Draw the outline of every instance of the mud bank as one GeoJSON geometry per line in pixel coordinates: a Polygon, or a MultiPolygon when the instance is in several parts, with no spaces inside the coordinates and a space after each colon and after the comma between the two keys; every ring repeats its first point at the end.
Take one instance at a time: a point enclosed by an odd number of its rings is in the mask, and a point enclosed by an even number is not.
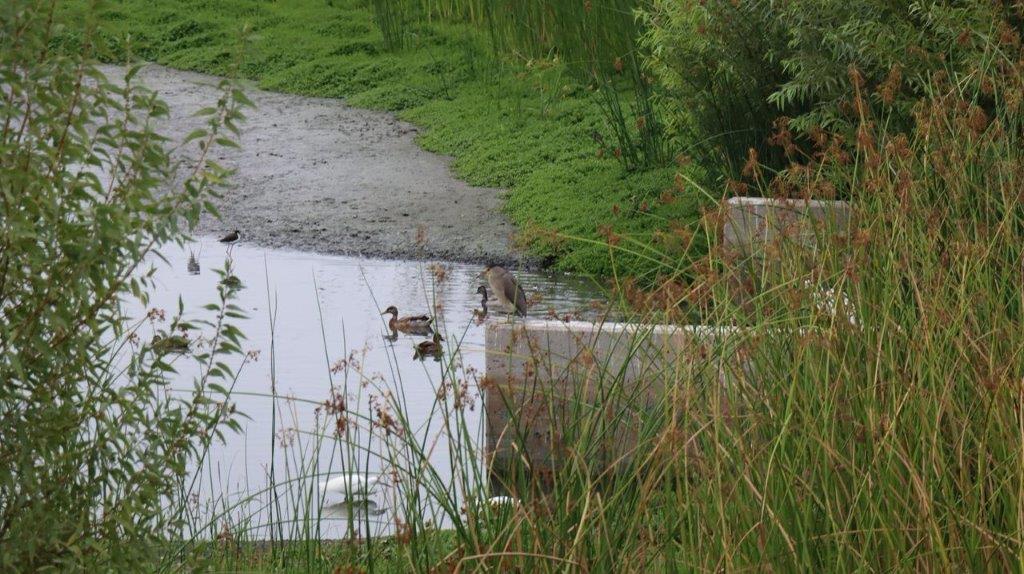
{"type": "MultiPolygon", "coordinates": [[[[501,261],[526,263],[512,245],[513,227],[500,211],[503,191],[470,186],[452,177],[448,158],[421,150],[415,143],[416,128],[385,113],[353,108],[338,100],[273,93],[251,88],[245,91],[258,107],[247,111],[240,149],[219,151],[216,160],[237,171],[230,190],[216,203],[222,220],[204,216],[198,233],[215,235],[228,230],[241,229],[246,243],[332,254],[411,259],[441,259],[465,262],[501,261]],[[416,240],[420,226],[425,230],[422,241],[416,240]]],[[[143,83],[160,94],[170,107],[170,118],[158,128],[173,141],[180,141],[202,123],[193,116],[194,112],[216,102],[218,78],[149,64],[140,75],[143,83]]],[[[105,66],[103,70],[111,79],[123,77],[123,67],[105,66]]],[[[194,146],[180,153],[195,153],[194,146]]]]}

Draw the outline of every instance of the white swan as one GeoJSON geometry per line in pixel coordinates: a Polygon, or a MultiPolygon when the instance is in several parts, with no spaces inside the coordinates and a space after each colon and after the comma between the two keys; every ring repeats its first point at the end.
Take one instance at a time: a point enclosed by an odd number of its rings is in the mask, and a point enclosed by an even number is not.
{"type": "Polygon", "coordinates": [[[371,475],[356,473],[349,473],[318,483],[322,492],[340,494],[346,497],[365,496],[373,493],[379,484],[386,484],[387,475],[383,474],[375,475],[371,475]]]}
{"type": "Polygon", "coordinates": [[[487,500],[488,505],[495,509],[506,507],[518,507],[520,503],[518,499],[509,496],[493,496],[487,500]]]}

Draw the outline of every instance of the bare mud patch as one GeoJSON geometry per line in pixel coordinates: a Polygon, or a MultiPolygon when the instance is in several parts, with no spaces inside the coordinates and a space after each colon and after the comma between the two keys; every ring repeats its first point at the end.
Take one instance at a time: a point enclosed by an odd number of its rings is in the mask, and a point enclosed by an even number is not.
{"type": "MultiPolygon", "coordinates": [[[[501,212],[503,190],[475,187],[455,179],[449,168],[450,158],[424,151],[415,144],[416,127],[387,113],[353,108],[339,100],[274,93],[251,88],[245,91],[258,107],[247,112],[239,150],[219,150],[215,160],[237,171],[230,190],[215,203],[221,214],[221,221],[204,215],[198,233],[213,235],[239,228],[246,243],[330,254],[406,259],[440,259],[463,262],[500,261],[525,263],[512,246],[513,227],[501,212]]],[[[214,103],[218,96],[217,77],[150,65],[139,74],[143,84],[158,92],[170,108],[170,118],[157,127],[175,142],[203,123],[192,114],[214,103]]],[[[123,78],[124,68],[104,65],[103,70],[111,79],[123,78]]],[[[195,147],[183,149],[182,154],[196,153],[195,147]]]]}

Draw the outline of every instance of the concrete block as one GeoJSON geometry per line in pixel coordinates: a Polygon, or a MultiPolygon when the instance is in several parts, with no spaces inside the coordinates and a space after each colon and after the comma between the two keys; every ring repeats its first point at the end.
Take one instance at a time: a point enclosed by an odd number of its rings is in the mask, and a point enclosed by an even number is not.
{"type": "MultiPolygon", "coordinates": [[[[655,418],[650,410],[665,405],[664,399],[677,389],[678,380],[701,386],[700,409],[723,409],[713,414],[729,417],[729,397],[753,378],[743,345],[744,329],[731,327],[648,325],[527,320],[513,323],[499,320],[488,323],[486,334],[486,377],[483,386],[487,428],[486,437],[490,468],[499,475],[515,460],[523,461],[534,472],[543,474],[578,456],[599,473],[615,462],[629,459],[646,423],[655,418]],[[718,389],[719,402],[712,406],[707,390],[718,389]],[[577,440],[583,435],[591,438],[585,448],[577,440]]],[[[773,256],[786,256],[785,250],[812,253],[829,236],[848,233],[851,222],[849,205],[844,202],[735,198],[730,200],[722,231],[723,247],[735,253],[734,266],[730,271],[739,299],[752,296],[749,285],[762,285],[749,277],[773,256]]]]}
{"type": "Polygon", "coordinates": [[[794,265],[812,266],[816,259],[815,255],[823,244],[838,236],[848,236],[851,225],[851,211],[848,202],[792,199],[750,198],[729,198],[721,233],[724,260],[728,267],[726,271],[732,302],[737,305],[745,305],[759,293],[763,293],[776,285],[772,278],[786,261],[787,276],[794,276],[794,265]]]}
{"type": "Polygon", "coordinates": [[[745,254],[761,253],[765,246],[781,239],[787,239],[798,245],[812,247],[820,242],[825,234],[847,233],[850,222],[850,207],[847,202],[814,200],[758,198],[737,197],[727,200],[728,207],[722,231],[723,245],[745,254]]]}
{"type": "Polygon", "coordinates": [[[595,469],[603,469],[613,460],[627,459],[650,410],[657,407],[674,380],[719,380],[718,367],[703,359],[708,355],[708,345],[721,336],[734,332],[732,328],[548,321],[531,320],[517,323],[490,322],[486,334],[486,380],[484,397],[487,427],[486,437],[491,467],[499,473],[516,458],[528,463],[533,471],[557,468],[572,456],[584,456],[595,469]],[[590,450],[580,453],[575,439],[585,434],[602,439],[589,442],[590,450]]]}

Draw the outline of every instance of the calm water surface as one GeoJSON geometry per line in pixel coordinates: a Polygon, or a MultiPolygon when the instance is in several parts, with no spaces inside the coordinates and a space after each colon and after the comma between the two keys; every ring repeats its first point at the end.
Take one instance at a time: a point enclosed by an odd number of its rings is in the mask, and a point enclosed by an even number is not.
{"type": "MultiPolygon", "coordinates": [[[[399,403],[408,420],[399,425],[416,438],[435,469],[438,483],[450,488],[458,500],[462,495],[452,481],[449,445],[455,417],[436,400],[443,373],[456,347],[455,380],[464,381],[469,394],[476,401],[463,410],[465,435],[478,442],[482,434],[482,417],[476,382],[484,369],[484,325],[474,319],[473,310],[479,307],[480,265],[373,260],[257,248],[239,244],[230,249],[233,272],[243,283],[235,301],[249,316],[236,322],[247,337],[243,350],[258,353],[258,359],[244,361],[231,399],[248,418],[242,420],[243,433],[230,433],[210,451],[207,462],[195,476],[197,493],[192,511],[205,517],[216,511],[233,530],[247,529],[253,537],[267,537],[271,523],[284,537],[299,535],[304,527],[328,537],[344,536],[354,517],[364,535],[387,533],[402,510],[393,488],[381,488],[362,511],[343,504],[341,495],[321,495],[315,483],[353,470],[378,472],[389,465],[378,455],[386,449],[378,431],[372,435],[366,429],[379,404],[399,403]],[[443,362],[414,360],[413,345],[427,337],[400,334],[392,341],[382,309],[395,304],[402,314],[434,314],[448,352],[443,362]],[[352,423],[341,438],[334,432],[336,424],[317,408],[333,394],[344,398],[352,423]]],[[[187,271],[188,250],[170,246],[161,253],[168,260],[155,262],[157,287],[148,307],[165,310],[168,319],[177,312],[179,296],[184,303],[185,319],[213,318],[200,306],[217,301],[217,287],[229,250],[209,237],[189,247],[198,255],[201,271],[197,276],[187,271]]],[[[529,294],[540,299],[531,309],[531,315],[578,313],[594,315],[592,304],[602,296],[588,280],[564,275],[522,272],[517,274],[529,294]]],[[[188,392],[199,369],[187,355],[176,358],[175,391],[188,392]]],[[[499,306],[492,300],[490,320],[508,320],[493,311],[499,306]]],[[[128,312],[141,317],[146,311],[137,306],[128,312]]],[[[148,324],[139,331],[142,337],[152,336],[148,324]]],[[[192,340],[211,335],[194,331],[192,340]]]]}

